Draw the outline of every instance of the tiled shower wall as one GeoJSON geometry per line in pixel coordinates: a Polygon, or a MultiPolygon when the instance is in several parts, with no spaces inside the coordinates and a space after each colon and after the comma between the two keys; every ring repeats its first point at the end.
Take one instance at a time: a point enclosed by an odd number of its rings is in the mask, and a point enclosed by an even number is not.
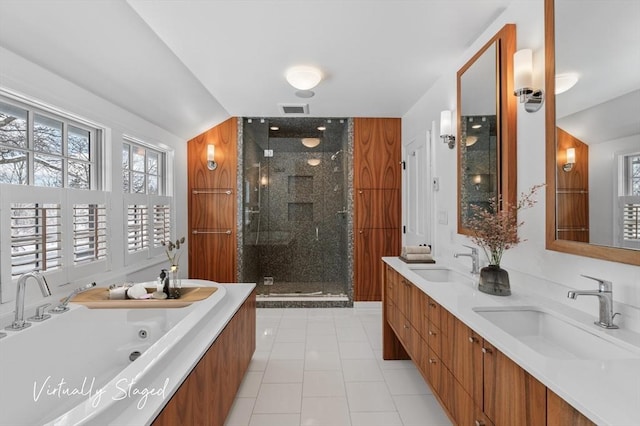
{"type": "Polygon", "coordinates": [[[272,141],[273,157],[265,158],[263,152],[264,142],[257,139],[267,136],[266,127],[252,125],[244,129],[244,166],[245,180],[244,239],[243,280],[261,283],[264,276],[272,276],[275,283],[290,282],[300,283],[295,292],[306,293],[305,284],[322,282],[341,283],[344,294],[351,294],[351,289],[347,289],[349,264],[347,228],[349,216],[346,212],[348,207],[348,154],[348,128],[346,120],[337,141],[322,141],[328,147],[326,152],[312,151],[279,151],[278,140],[272,141]],[[308,159],[320,159],[320,164],[313,166],[308,164],[308,159]],[[336,146],[344,151],[332,160],[336,146]]]}

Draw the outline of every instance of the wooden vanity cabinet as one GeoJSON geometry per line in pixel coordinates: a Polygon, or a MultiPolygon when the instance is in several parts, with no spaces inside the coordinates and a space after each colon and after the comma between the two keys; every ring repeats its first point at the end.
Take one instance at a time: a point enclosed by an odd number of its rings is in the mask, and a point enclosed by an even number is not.
{"type": "Polygon", "coordinates": [[[428,382],[437,398],[453,422],[459,425],[484,426],[593,425],[589,420],[555,394],[500,351],[392,268],[385,264],[384,283],[384,320],[383,329],[387,328],[391,331],[383,337],[383,359],[407,359],[396,356],[398,352],[387,348],[401,347],[410,355],[424,379],[428,382]]]}
{"type": "Polygon", "coordinates": [[[549,389],[547,389],[547,426],[595,426],[595,423],[592,422],[573,407],[549,389]]]}

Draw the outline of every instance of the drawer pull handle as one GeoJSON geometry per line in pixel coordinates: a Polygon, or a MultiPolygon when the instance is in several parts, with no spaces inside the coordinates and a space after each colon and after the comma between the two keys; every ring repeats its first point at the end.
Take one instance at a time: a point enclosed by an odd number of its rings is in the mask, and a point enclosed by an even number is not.
{"type": "Polygon", "coordinates": [[[434,303],[430,302],[429,305],[430,307],[435,308],[438,306],[434,303]]]}
{"type": "Polygon", "coordinates": [[[427,333],[431,336],[434,336],[438,334],[432,331],[430,331],[427,333]]]}
{"type": "Polygon", "coordinates": [[[489,348],[482,347],[484,348],[481,349],[482,353],[487,354],[492,354],[492,350],[489,348]]]}
{"type": "Polygon", "coordinates": [[[409,326],[405,324],[404,327],[406,329],[410,328],[409,327],[409,326]]]}
{"type": "Polygon", "coordinates": [[[468,339],[470,343],[474,343],[478,341],[479,340],[475,337],[472,336],[468,338],[468,339]]]}
{"type": "Polygon", "coordinates": [[[475,420],[475,426],[485,426],[485,422],[481,420],[475,420]]]}
{"type": "Polygon", "coordinates": [[[431,364],[434,364],[438,362],[434,359],[431,358],[427,361],[431,364]]]}

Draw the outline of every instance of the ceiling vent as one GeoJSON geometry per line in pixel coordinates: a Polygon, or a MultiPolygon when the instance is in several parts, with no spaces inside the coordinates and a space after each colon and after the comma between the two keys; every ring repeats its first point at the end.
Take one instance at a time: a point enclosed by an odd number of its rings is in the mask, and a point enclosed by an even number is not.
{"type": "Polygon", "coordinates": [[[309,104],[278,104],[282,113],[286,115],[294,114],[295,115],[305,114],[309,114],[309,104]]]}

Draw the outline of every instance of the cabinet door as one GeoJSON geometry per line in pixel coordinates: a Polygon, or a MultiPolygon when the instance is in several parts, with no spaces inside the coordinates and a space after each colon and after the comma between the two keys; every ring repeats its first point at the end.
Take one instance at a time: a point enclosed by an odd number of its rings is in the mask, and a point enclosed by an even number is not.
{"type": "Polygon", "coordinates": [[[595,424],[552,391],[547,388],[547,426],[595,426],[595,424]]]}
{"type": "Polygon", "coordinates": [[[355,199],[355,228],[398,228],[401,226],[400,221],[400,207],[399,190],[395,189],[358,189],[355,199]]]}
{"type": "Polygon", "coordinates": [[[354,267],[354,301],[382,301],[382,295],[381,280],[382,276],[382,265],[380,258],[386,256],[397,256],[400,251],[400,233],[398,229],[360,229],[356,237],[354,267]]]}
{"type": "Polygon", "coordinates": [[[401,159],[401,120],[397,118],[354,118],[354,187],[358,189],[399,189],[401,185],[400,163],[401,159]]]}
{"type": "Polygon", "coordinates": [[[521,425],[526,426],[544,426],[546,422],[546,387],[514,362],[485,341],[482,346],[484,370],[484,412],[493,422],[497,426],[521,425]]]}
{"type": "MultiPolygon", "coordinates": [[[[453,386],[450,393],[451,397],[451,406],[449,410],[455,419],[456,424],[460,426],[493,426],[491,420],[487,418],[480,407],[474,403],[473,398],[469,395],[458,381],[454,380],[453,382],[453,386]]],[[[517,426],[515,424],[510,426],[517,426]]]]}
{"type": "Polygon", "coordinates": [[[452,373],[456,379],[479,407],[483,407],[483,373],[482,338],[458,319],[455,320],[453,361],[452,364],[453,368],[452,373]]]}

